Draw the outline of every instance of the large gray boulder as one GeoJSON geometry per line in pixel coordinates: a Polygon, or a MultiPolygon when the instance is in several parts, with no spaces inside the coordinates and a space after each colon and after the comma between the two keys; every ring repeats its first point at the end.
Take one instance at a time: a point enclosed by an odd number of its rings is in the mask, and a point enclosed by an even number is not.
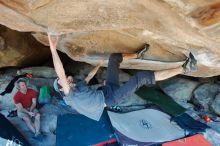
{"type": "Polygon", "coordinates": [[[220,91],[220,85],[216,84],[213,84],[208,83],[204,84],[198,87],[194,92],[194,94],[193,103],[202,107],[205,111],[209,111],[209,106],[212,102],[215,97],[220,91]]]}
{"type": "Polygon", "coordinates": [[[21,74],[25,73],[29,73],[33,74],[34,77],[39,77],[50,78],[54,78],[58,76],[56,74],[54,68],[48,67],[27,67],[29,68],[25,68],[21,69],[21,74]]]}
{"type": "MultiPolygon", "coordinates": [[[[57,47],[61,51],[65,53],[74,60],[96,64],[101,59],[107,60],[107,57],[99,57],[98,53],[107,54],[115,52],[132,53],[136,51],[147,41],[151,46],[148,52],[144,54],[144,60],[133,59],[122,63],[121,67],[129,69],[158,70],[174,68],[180,66],[186,58],[189,52],[193,52],[198,62],[198,71],[187,75],[201,77],[206,77],[215,76],[220,74],[219,25],[220,25],[219,16],[219,0],[124,0],[121,1],[117,0],[106,1],[96,0],[59,0],[55,1],[49,0],[2,0],[0,7],[1,11],[0,16],[0,24],[19,31],[23,32],[33,32],[34,37],[43,44],[48,45],[47,32],[61,35],[57,47]]],[[[27,62],[35,58],[39,61],[43,59],[40,55],[46,54],[49,49],[39,45],[36,42],[21,38],[17,40],[14,35],[7,36],[9,38],[7,43],[13,44],[14,49],[8,48],[0,53],[2,59],[0,63],[5,63],[4,66],[26,59],[22,57],[27,56],[27,62]],[[24,43],[34,44],[32,46],[24,45],[24,43]],[[22,50],[27,47],[27,51],[22,50]]],[[[30,38],[29,33],[26,37],[30,38]]]]}
{"type": "MultiPolygon", "coordinates": [[[[127,73],[122,70],[120,70],[119,73],[119,82],[122,83],[128,81],[131,76],[127,73]]],[[[97,76],[101,79],[104,80],[106,80],[107,74],[107,69],[103,69],[103,73],[102,71],[100,75],[97,76]]]]}
{"type": "Polygon", "coordinates": [[[190,100],[193,94],[193,90],[199,85],[199,82],[193,81],[191,80],[178,77],[173,77],[175,78],[171,78],[171,79],[159,82],[159,85],[162,90],[168,95],[173,98],[176,102],[180,104],[185,103],[190,100]]]}
{"type": "Polygon", "coordinates": [[[206,139],[213,145],[211,146],[219,146],[220,144],[220,140],[219,142],[220,137],[220,133],[219,133],[216,131],[212,129],[206,129],[206,132],[203,134],[206,139]]]}
{"type": "Polygon", "coordinates": [[[119,103],[119,106],[130,106],[143,105],[147,103],[147,101],[146,101],[135,94],[133,94],[127,97],[119,103]]]}
{"type": "Polygon", "coordinates": [[[13,99],[14,95],[17,93],[17,89],[15,87],[12,92],[8,94],[6,94],[3,96],[2,96],[0,104],[2,110],[9,110],[7,111],[14,109],[15,107],[13,99]]]}
{"type": "Polygon", "coordinates": [[[38,89],[39,91],[40,87],[45,86],[47,86],[52,89],[53,87],[53,85],[55,78],[31,78],[33,79],[29,79],[28,84],[29,87],[36,88],[37,91],[38,89]]]}
{"type": "MultiPolygon", "coordinates": [[[[74,69],[70,69],[70,67],[67,69],[73,73],[74,78],[81,80],[85,78],[92,70],[95,66],[84,63],[77,63],[79,64],[74,65],[74,69]]],[[[96,77],[99,83],[103,83],[104,80],[106,80],[107,74],[107,69],[103,67],[102,67],[97,71],[96,76],[96,77]]],[[[129,80],[130,76],[127,72],[126,74],[123,70],[120,70],[119,73],[119,82],[121,83],[125,82],[129,80]]]]}
{"type": "Polygon", "coordinates": [[[41,131],[45,133],[55,133],[57,125],[57,117],[60,115],[70,113],[74,114],[78,113],[73,110],[70,110],[70,109],[66,107],[64,108],[56,105],[50,104],[46,104],[40,109],[41,117],[42,117],[41,120],[41,131]]]}
{"type": "Polygon", "coordinates": [[[211,108],[216,114],[220,116],[220,93],[218,93],[213,101],[211,105],[211,108]]]}
{"type": "MultiPolygon", "coordinates": [[[[12,78],[11,76],[1,75],[0,76],[0,93],[2,93],[5,89],[8,84],[12,78]]],[[[5,108],[11,108],[11,103],[10,105],[11,101],[11,98],[2,96],[0,94],[0,110],[3,110],[5,108]]]]}

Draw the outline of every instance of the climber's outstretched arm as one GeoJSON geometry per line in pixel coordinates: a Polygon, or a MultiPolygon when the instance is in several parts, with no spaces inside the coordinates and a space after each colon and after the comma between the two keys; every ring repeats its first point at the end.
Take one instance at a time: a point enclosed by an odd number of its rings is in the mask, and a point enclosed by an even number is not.
{"type": "Polygon", "coordinates": [[[51,52],[55,70],[60,81],[60,84],[63,88],[64,94],[67,95],[69,94],[70,88],[69,84],[68,84],[64,69],[61,61],[56,49],[57,43],[58,41],[58,37],[56,36],[51,36],[49,33],[48,36],[50,47],[51,52]]]}

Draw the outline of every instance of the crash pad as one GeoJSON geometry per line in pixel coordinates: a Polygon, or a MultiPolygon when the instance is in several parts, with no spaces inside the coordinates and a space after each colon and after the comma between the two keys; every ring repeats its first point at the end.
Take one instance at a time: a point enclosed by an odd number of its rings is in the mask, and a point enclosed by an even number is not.
{"type": "Polygon", "coordinates": [[[86,146],[100,144],[113,140],[116,140],[113,129],[112,127],[106,111],[104,111],[99,121],[96,121],[89,118],[83,115],[79,114],[70,114],[60,115],[58,118],[57,124],[56,139],[56,145],[59,146],[70,146],[74,144],[74,145],[79,146],[86,146]]]}
{"type": "Polygon", "coordinates": [[[137,90],[136,93],[137,95],[143,99],[151,102],[157,105],[165,112],[169,114],[174,117],[180,115],[186,111],[186,109],[181,106],[177,103],[169,96],[165,94],[161,91],[152,87],[143,86],[137,90]]]}

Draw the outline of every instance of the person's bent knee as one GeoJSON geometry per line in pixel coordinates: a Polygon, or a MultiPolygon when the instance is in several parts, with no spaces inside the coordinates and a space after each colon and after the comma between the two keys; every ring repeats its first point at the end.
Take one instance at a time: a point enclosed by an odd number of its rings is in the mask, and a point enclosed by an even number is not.
{"type": "Polygon", "coordinates": [[[109,60],[112,61],[122,62],[123,58],[121,53],[112,53],[110,56],[109,60]]]}
{"type": "Polygon", "coordinates": [[[144,84],[142,83],[147,84],[155,84],[155,76],[153,71],[142,71],[140,72],[139,72],[135,75],[136,77],[137,84],[144,84]]]}

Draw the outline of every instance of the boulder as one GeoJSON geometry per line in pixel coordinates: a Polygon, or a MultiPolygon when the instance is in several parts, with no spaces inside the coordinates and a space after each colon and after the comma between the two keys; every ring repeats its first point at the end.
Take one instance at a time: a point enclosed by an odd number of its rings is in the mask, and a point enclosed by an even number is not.
{"type": "Polygon", "coordinates": [[[0,50],[3,50],[7,47],[5,42],[4,38],[0,36],[0,50]]]}
{"type": "Polygon", "coordinates": [[[212,129],[206,129],[206,132],[203,134],[206,139],[213,145],[211,146],[219,146],[220,144],[220,140],[219,142],[220,137],[220,133],[219,133],[216,131],[212,129]]]}
{"type": "Polygon", "coordinates": [[[7,77],[5,78],[9,77],[13,77],[16,76],[19,69],[16,67],[6,67],[1,69],[0,78],[2,78],[7,77]]]}
{"type": "Polygon", "coordinates": [[[162,90],[168,95],[174,99],[177,103],[182,104],[182,102],[186,102],[185,103],[190,100],[193,94],[194,89],[199,85],[199,82],[193,81],[191,80],[178,77],[176,77],[163,81],[159,82],[159,85],[162,90]]]}
{"type": "Polygon", "coordinates": [[[1,109],[8,110],[9,111],[15,109],[15,107],[13,99],[14,95],[17,93],[17,89],[15,87],[12,92],[10,94],[6,94],[3,96],[2,97],[1,104],[0,102],[1,109]]]}
{"type": "Polygon", "coordinates": [[[39,88],[43,86],[47,86],[52,89],[53,87],[53,83],[55,79],[56,78],[37,78],[35,77],[31,79],[28,79],[28,85],[29,87],[33,86],[39,89],[39,88]]]}
{"type": "Polygon", "coordinates": [[[127,97],[122,101],[120,102],[118,106],[131,106],[129,107],[135,106],[139,106],[144,105],[148,103],[150,103],[145,100],[141,98],[135,94],[134,94],[132,95],[131,95],[127,97]]]}
{"type": "Polygon", "coordinates": [[[37,77],[50,78],[56,78],[57,76],[55,71],[54,68],[43,66],[39,67],[30,67],[21,69],[21,74],[25,73],[29,73],[33,74],[33,77],[37,77]]]}
{"type": "MultiPolygon", "coordinates": [[[[54,35],[60,35],[58,45],[58,49],[66,54],[74,60],[89,63],[94,65],[98,63],[100,59],[105,59],[105,67],[107,64],[108,54],[115,52],[133,53],[141,48],[145,42],[149,43],[151,46],[148,52],[144,56],[144,60],[133,59],[129,61],[125,61],[121,64],[121,68],[131,69],[152,70],[158,70],[174,68],[182,65],[189,53],[192,52],[198,61],[198,72],[192,73],[188,73],[189,76],[204,77],[216,76],[220,74],[219,48],[220,44],[220,37],[219,32],[220,18],[219,13],[220,5],[219,0],[214,0],[210,1],[204,0],[180,0],[176,1],[172,0],[157,1],[147,0],[125,0],[121,1],[115,0],[108,1],[90,0],[73,0],[58,1],[44,0],[35,1],[31,0],[24,0],[14,1],[2,0],[0,6],[1,11],[0,16],[0,24],[8,27],[14,30],[25,32],[31,32],[36,39],[44,45],[48,45],[46,33],[49,32],[54,35]]],[[[20,54],[24,51],[12,51],[18,48],[12,49],[4,49],[14,53],[4,56],[4,63],[1,59],[2,66],[15,65],[24,57],[28,57],[28,53],[20,54]]],[[[45,47],[40,46],[36,51],[42,55],[47,54],[43,52],[45,47]]],[[[36,43],[31,43],[35,46],[29,47],[29,54],[34,52],[36,43]]],[[[36,54],[29,58],[35,58],[39,61],[40,56],[36,54]]],[[[16,39],[19,45],[30,41],[21,41],[16,39]]],[[[9,41],[5,38],[7,46],[11,46],[9,41]]],[[[11,38],[14,43],[14,34],[11,38]]]]}
{"type": "MultiPolygon", "coordinates": [[[[3,67],[16,66],[21,67],[19,66],[37,65],[41,64],[47,60],[50,55],[50,51],[49,48],[36,41],[30,33],[19,32],[0,25],[0,68],[3,67]]],[[[15,19],[18,20],[18,18],[15,19]]]]}
{"type": "Polygon", "coordinates": [[[57,117],[60,115],[70,113],[76,114],[76,112],[69,110],[67,109],[69,108],[60,107],[56,105],[52,104],[45,104],[40,110],[40,111],[42,118],[41,122],[42,122],[41,128],[42,132],[47,133],[54,133],[56,132],[57,122],[57,117]]]}
{"type": "Polygon", "coordinates": [[[211,108],[216,114],[220,116],[220,93],[218,93],[215,98],[212,102],[211,104],[211,108]]]}
{"type": "MultiPolygon", "coordinates": [[[[131,76],[127,73],[122,70],[120,70],[119,73],[119,82],[122,83],[127,82],[131,76]]],[[[97,78],[99,79],[106,80],[107,74],[107,69],[106,68],[102,70],[103,71],[99,73],[101,74],[97,74],[97,78]]]]}
{"type": "Polygon", "coordinates": [[[205,111],[209,111],[209,106],[212,102],[216,96],[220,91],[220,85],[216,84],[212,84],[206,83],[207,84],[203,84],[196,89],[193,94],[194,94],[194,98],[192,99],[193,103],[202,107],[205,111]]]}
{"type": "MultiPolygon", "coordinates": [[[[68,62],[64,61],[64,67],[66,72],[71,74],[72,75],[77,79],[84,79],[92,70],[96,66],[85,63],[72,61],[68,62]]],[[[106,80],[107,69],[103,67],[100,67],[100,68],[97,72],[95,76],[99,83],[103,83],[104,80],[106,80]]],[[[119,82],[121,83],[125,82],[129,80],[130,76],[127,72],[126,74],[123,70],[120,70],[119,73],[119,82]]]]}

